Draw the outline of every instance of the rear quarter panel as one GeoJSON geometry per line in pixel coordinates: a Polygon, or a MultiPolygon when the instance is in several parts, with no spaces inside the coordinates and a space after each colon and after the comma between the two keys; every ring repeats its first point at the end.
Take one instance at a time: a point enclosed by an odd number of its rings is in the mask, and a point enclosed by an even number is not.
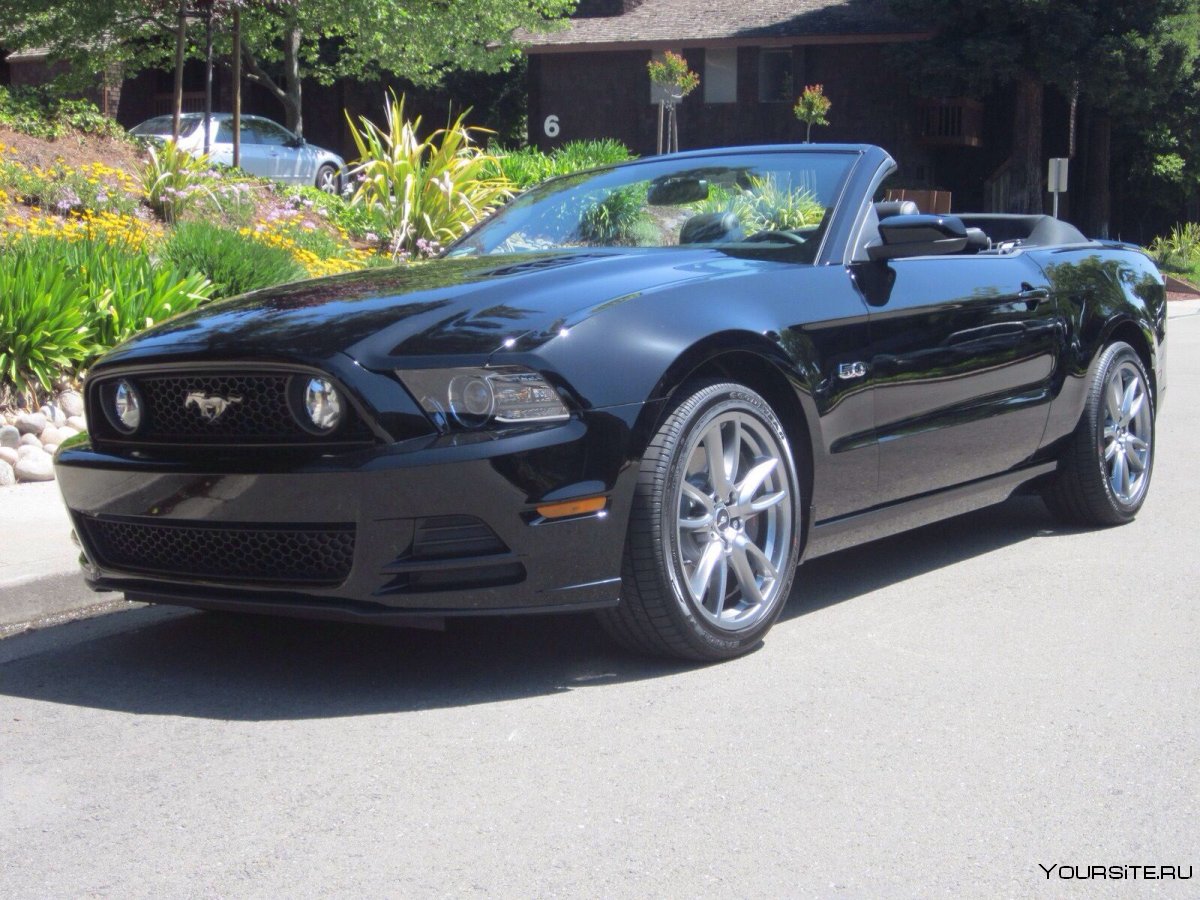
{"type": "Polygon", "coordinates": [[[1061,317],[1060,362],[1056,387],[1057,396],[1051,408],[1042,447],[1051,449],[1072,434],[1082,414],[1089,382],[1090,367],[1102,349],[1115,338],[1131,343],[1143,358],[1151,378],[1157,405],[1165,394],[1166,294],[1163,278],[1154,263],[1140,251],[1120,245],[1098,244],[1092,246],[1029,251],[1048,276],[1061,317]]]}

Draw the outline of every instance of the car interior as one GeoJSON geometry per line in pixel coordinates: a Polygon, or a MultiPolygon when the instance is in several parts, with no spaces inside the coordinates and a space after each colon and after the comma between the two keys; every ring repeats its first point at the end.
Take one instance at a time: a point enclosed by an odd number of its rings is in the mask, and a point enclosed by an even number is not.
{"type": "MultiPolygon", "coordinates": [[[[1087,243],[1088,239],[1074,226],[1048,215],[1034,215],[983,213],[962,213],[953,215],[966,225],[967,241],[965,247],[955,255],[964,255],[992,252],[1006,253],[1021,248],[1087,243]]],[[[868,259],[866,248],[872,244],[881,241],[879,223],[892,217],[921,215],[921,210],[911,199],[873,202],[854,256],[856,262],[868,259]]]]}

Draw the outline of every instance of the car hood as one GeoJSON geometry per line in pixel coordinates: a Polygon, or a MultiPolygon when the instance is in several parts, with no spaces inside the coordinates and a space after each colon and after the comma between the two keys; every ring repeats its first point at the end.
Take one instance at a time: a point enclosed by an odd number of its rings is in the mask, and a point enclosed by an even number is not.
{"type": "Polygon", "coordinates": [[[618,301],[634,300],[671,284],[722,277],[767,263],[714,249],[674,250],[607,250],[442,259],[423,264],[365,271],[269,288],[210,305],[147,330],[107,355],[98,367],[195,357],[317,362],[343,352],[368,368],[389,369],[399,360],[427,356],[483,357],[505,346],[530,349],[618,301]]]}

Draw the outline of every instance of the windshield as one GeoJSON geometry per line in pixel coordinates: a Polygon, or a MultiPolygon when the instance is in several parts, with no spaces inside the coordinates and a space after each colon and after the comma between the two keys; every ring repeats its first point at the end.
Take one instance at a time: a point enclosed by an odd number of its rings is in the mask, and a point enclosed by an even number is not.
{"type": "MultiPolygon", "coordinates": [[[[140,124],[131,130],[131,134],[143,136],[152,136],[171,137],[173,129],[173,116],[165,115],[152,118],[140,124]]],[[[180,130],[180,137],[188,137],[197,130],[202,117],[196,114],[186,114],[181,117],[180,130]]]]}
{"type": "Polygon", "coordinates": [[[560,177],[522,194],[450,249],[447,256],[514,254],[569,248],[625,247],[772,246],[791,248],[804,260],[813,261],[847,172],[856,158],[853,153],[794,151],[732,154],[680,159],[666,158],[560,177]]]}

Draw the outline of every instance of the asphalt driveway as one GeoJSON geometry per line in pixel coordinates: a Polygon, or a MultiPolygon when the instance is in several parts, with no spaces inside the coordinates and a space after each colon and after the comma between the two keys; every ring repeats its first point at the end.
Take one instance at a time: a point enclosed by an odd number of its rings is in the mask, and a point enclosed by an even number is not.
{"type": "Polygon", "coordinates": [[[148,608],[83,621],[0,641],[0,896],[560,896],[1195,896],[1197,881],[1158,880],[1064,881],[1051,866],[1200,866],[1200,489],[1195,462],[1200,441],[1200,314],[1180,305],[1171,321],[1168,392],[1150,498],[1134,525],[1098,532],[1062,530],[1034,500],[1020,500],[817,561],[802,569],[786,615],[759,651],[730,664],[698,667],[631,659],[610,649],[583,618],[463,622],[444,634],[228,617],[148,608]]]}

